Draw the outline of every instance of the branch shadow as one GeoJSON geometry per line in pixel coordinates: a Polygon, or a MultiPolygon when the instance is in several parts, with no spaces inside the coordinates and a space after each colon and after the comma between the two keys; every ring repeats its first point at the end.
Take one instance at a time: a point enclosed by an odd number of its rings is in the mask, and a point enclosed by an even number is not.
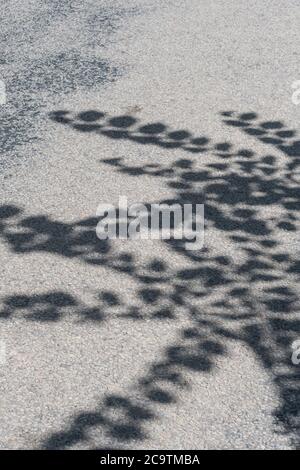
{"type": "Polygon", "coordinates": [[[50,119],[79,131],[112,139],[130,140],[142,145],[154,145],[167,149],[179,148],[191,154],[210,153],[215,157],[214,163],[202,161],[200,171],[194,156],[174,160],[171,164],[162,162],[132,166],[123,157],[101,161],[116,171],[136,177],[146,175],[163,179],[167,187],[174,189],[174,196],[158,203],[178,204],[197,203],[205,197],[205,216],[207,229],[213,228],[228,240],[242,255],[236,258],[229,253],[218,254],[211,248],[195,251],[186,250],[182,240],[166,240],[169,249],[182,255],[188,261],[185,269],[169,266],[163,259],[154,256],[141,270],[136,256],[131,253],[115,255],[109,242],[97,240],[95,230],[98,220],[93,218],[68,224],[51,220],[46,216],[26,217],[18,207],[2,206],[0,210],[0,235],[15,253],[48,252],[120,272],[137,282],[136,294],[137,304],[128,304],[113,290],[100,292],[95,312],[87,315],[81,302],[64,292],[48,293],[30,300],[16,297],[5,299],[1,317],[10,318],[23,308],[29,321],[41,321],[40,305],[47,321],[61,320],[64,307],[72,309],[80,316],[94,322],[113,317],[116,306],[120,309],[119,318],[135,321],[175,321],[183,311],[191,326],[180,331],[176,342],[165,349],[140,380],[124,396],[106,395],[95,410],[83,412],[71,418],[65,429],[46,437],[41,445],[49,449],[69,447],[79,442],[88,442],[89,429],[101,426],[109,436],[121,444],[147,439],[146,424],[160,418],[161,410],[178,399],[178,388],[189,388],[188,373],[210,373],[218,356],[226,356],[228,340],[239,342],[251,348],[277,387],[280,404],[274,412],[275,419],[290,437],[296,448],[300,442],[300,369],[291,362],[291,344],[300,337],[299,296],[296,287],[299,276],[300,260],[294,249],[285,243],[285,238],[296,233],[299,222],[300,189],[296,179],[300,156],[300,145],[293,130],[287,129],[280,121],[261,121],[256,113],[237,114],[232,111],[221,112],[224,125],[239,128],[245,133],[284,155],[285,161],[281,167],[275,154],[258,155],[250,148],[237,148],[230,142],[214,142],[206,136],[194,136],[184,129],[172,130],[160,122],[141,124],[130,115],[112,117],[101,111],[89,110],[74,116],[68,111],[61,110],[51,113],[50,119]]]}

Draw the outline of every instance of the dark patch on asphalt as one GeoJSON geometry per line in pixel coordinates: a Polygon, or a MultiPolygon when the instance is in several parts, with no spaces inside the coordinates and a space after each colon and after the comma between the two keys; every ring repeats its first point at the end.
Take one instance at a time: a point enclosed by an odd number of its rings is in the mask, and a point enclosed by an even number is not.
{"type": "MultiPolygon", "coordinates": [[[[0,108],[0,149],[0,169],[17,160],[19,148],[22,144],[32,143],[41,137],[43,127],[47,118],[44,110],[47,104],[53,100],[57,100],[57,95],[64,95],[81,89],[85,90],[112,82],[124,72],[120,65],[100,58],[101,48],[107,46],[113,33],[119,28],[121,20],[137,13],[134,9],[99,8],[91,11],[79,4],[74,6],[74,2],[47,1],[41,8],[34,10],[29,22],[18,23],[12,29],[10,18],[6,19],[7,23],[0,34],[1,43],[5,45],[2,60],[2,68],[0,78],[6,83],[7,97],[7,104],[0,108]],[[58,41],[60,45],[54,53],[45,52],[45,56],[41,55],[39,47],[39,36],[42,42],[49,33],[49,41],[54,40],[55,24],[61,25],[64,19],[71,24],[78,21],[78,44],[64,43],[64,38],[58,36],[58,41]],[[30,47],[30,54],[26,50],[26,45],[30,47]]],[[[33,145],[31,154],[35,151],[33,145]]]]}

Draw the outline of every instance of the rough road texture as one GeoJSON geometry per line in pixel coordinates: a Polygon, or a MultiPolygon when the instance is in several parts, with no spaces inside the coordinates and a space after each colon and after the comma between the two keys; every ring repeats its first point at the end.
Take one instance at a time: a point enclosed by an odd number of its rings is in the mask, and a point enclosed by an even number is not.
{"type": "Polygon", "coordinates": [[[1,143],[0,271],[1,275],[0,340],[7,353],[1,360],[1,421],[0,440],[2,448],[166,448],[188,449],[215,448],[293,448],[299,446],[300,366],[291,364],[292,342],[300,338],[299,297],[299,187],[300,138],[297,132],[300,110],[292,101],[292,83],[299,79],[299,0],[221,0],[43,1],[1,1],[1,77],[7,85],[7,105],[0,107],[1,143]],[[145,241],[100,241],[95,236],[97,206],[101,203],[118,203],[119,195],[127,196],[130,202],[205,202],[206,225],[204,250],[187,252],[181,242],[145,241]]]}

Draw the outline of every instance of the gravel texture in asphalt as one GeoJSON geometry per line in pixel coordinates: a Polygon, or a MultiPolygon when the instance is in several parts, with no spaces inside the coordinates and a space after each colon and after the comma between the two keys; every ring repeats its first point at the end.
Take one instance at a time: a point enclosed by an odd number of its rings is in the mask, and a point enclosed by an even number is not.
{"type": "Polygon", "coordinates": [[[0,106],[0,279],[0,449],[98,449],[102,448],[213,449],[291,449],[300,445],[300,366],[292,346],[300,337],[299,300],[299,187],[300,139],[298,131],[300,108],[293,84],[299,79],[299,31],[300,9],[298,0],[165,0],[70,1],[14,0],[2,2],[0,78],[6,85],[7,103],[0,106]],[[202,250],[187,250],[181,240],[99,240],[96,236],[98,204],[118,204],[119,196],[127,196],[129,203],[205,203],[205,242],[202,250]]]}

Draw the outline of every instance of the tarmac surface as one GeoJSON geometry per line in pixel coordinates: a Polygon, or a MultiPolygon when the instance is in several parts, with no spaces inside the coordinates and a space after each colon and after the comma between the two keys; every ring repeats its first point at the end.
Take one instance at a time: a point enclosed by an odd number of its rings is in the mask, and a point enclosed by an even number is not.
{"type": "Polygon", "coordinates": [[[300,6],[298,0],[214,0],[165,0],[70,1],[14,0],[2,2],[0,78],[6,85],[7,103],[0,106],[0,279],[0,449],[292,449],[300,446],[300,365],[293,344],[300,339],[299,296],[299,231],[300,97],[293,85],[299,79],[300,6]],[[96,235],[98,204],[117,204],[121,195],[131,203],[205,203],[205,242],[202,250],[188,250],[181,240],[99,240],[96,235]]]}

